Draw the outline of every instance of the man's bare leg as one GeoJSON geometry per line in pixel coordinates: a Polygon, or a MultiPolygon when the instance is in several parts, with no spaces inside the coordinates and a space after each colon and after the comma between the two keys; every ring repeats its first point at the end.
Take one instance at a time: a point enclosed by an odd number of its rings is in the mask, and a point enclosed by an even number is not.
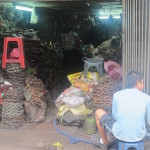
{"type": "Polygon", "coordinates": [[[98,109],[95,111],[95,115],[97,127],[102,139],[103,143],[103,144],[107,144],[107,138],[105,130],[100,124],[100,120],[103,115],[107,113],[102,109],[98,109]]]}

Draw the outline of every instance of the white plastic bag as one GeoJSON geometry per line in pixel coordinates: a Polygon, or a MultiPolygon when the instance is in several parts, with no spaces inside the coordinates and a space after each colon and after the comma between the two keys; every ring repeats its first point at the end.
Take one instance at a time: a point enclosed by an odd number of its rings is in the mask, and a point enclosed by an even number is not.
{"type": "Polygon", "coordinates": [[[35,12],[35,8],[34,6],[32,11],[30,23],[32,24],[36,24],[38,21],[38,17],[35,12]]]}
{"type": "Polygon", "coordinates": [[[85,99],[83,97],[75,96],[76,95],[69,97],[64,97],[62,98],[62,102],[63,102],[69,106],[70,107],[77,107],[85,102],[85,99]]]}

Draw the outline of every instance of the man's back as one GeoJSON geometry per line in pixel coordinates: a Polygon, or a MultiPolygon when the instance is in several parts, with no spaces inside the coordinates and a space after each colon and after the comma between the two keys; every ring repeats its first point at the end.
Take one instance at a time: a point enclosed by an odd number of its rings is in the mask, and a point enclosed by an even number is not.
{"type": "Polygon", "coordinates": [[[112,114],[114,118],[116,121],[116,123],[114,123],[113,128],[112,130],[115,137],[123,141],[132,142],[139,141],[144,137],[146,133],[145,124],[145,115],[149,116],[150,108],[150,97],[146,94],[142,92],[135,88],[131,89],[126,89],[118,92],[114,94],[113,99],[112,114]]]}

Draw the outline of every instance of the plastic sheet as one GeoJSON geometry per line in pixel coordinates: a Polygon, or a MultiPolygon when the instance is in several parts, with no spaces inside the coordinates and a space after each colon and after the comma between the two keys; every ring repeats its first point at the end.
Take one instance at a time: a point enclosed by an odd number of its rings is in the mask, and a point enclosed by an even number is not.
{"type": "Polygon", "coordinates": [[[60,116],[61,117],[65,112],[70,111],[75,115],[88,115],[92,113],[92,110],[91,110],[87,108],[86,108],[85,104],[81,104],[81,105],[75,108],[72,108],[67,105],[63,105],[59,107],[58,116],[60,116]]]}
{"type": "Polygon", "coordinates": [[[119,81],[122,77],[122,67],[117,63],[113,61],[109,60],[110,61],[105,61],[104,64],[104,68],[106,72],[107,74],[108,72],[109,77],[110,75],[112,79],[119,81]]]}

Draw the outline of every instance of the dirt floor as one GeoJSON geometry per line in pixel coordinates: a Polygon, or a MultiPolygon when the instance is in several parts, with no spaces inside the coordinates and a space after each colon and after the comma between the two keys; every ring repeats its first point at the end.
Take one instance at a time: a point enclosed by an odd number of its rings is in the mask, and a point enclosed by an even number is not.
{"type": "MultiPolygon", "coordinates": [[[[46,148],[51,146],[59,141],[63,146],[63,150],[78,150],[76,149],[85,150],[90,150],[97,149],[92,146],[92,145],[83,143],[73,144],[70,143],[68,138],[62,135],[55,130],[54,124],[54,120],[56,112],[56,107],[55,109],[53,102],[51,106],[47,111],[47,115],[46,120],[42,123],[36,124],[30,123],[26,123],[22,126],[17,129],[6,129],[0,128],[0,150],[57,150],[52,148],[46,149],[46,148]],[[39,146],[41,146],[44,145],[44,148],[39,149],[39,146]]],[[[71,127],[58,125],[58,128],[70,134],[71,136],[76,137],[82,138],[88,140],[90,140],[90,136],[88,136],[85,132],[83,128],[82,129],[77,127],[71,127]]]]}
{"type": "MultiPolygon", "coordinates": [[[[61,144],[63,144],[63,150],[78,150],[76,149],[85,150],[93,150],[93,149],[97,150],[98,148],[93,147],[92,145],[81,143],[75,144],[71,144],[67,138],[56,131],[53,125],[53,122],[51,121],[47,118],[48,119],[44,122],[37,125],[31,124],[26,124],[18,129],[13,130],[3,129],[1,127],[0,132],[0,150],[37,150],[37,147],[40,145],[44,144],[45,146],[49,146],[56,142],[60,141],[61,144]]],[[[85,139],[90,140],[90,136],[86,135],[83,131],[80,131],[84,129],[79,129],[75,127],[69,127],[59,126],[60,129],[66,131],[70,134],[76,137],[84,138],[85,139]]],[[[145,150],[150,150],[150,143],[146,143],[145,146],[145,150]]],[[[48,150],[46,149],[41,149],[44,150],[48,150]]],[[[52,149],[47,149],[50,150],[52,149]]]]}
{"type": "MultiPolygon", "coordinates": [[[[60,141],[61,144],[63,144],[64,150],[78,150],[76,149],[85,150],[91,150],[94,148],[91,145],[82,143],[75,144],[71,145],[68,139],[56,131],[53,125],[53,122],[50,122],[49,124],[49,120],[48,120],[43,123],[37,124],[39,125],[30,124],[26,124],[18,129],[12,130],[4,129],[0,129],[0,135],[1,133],[0,140],[0,150],[37,150],[37,147],[42,144],[46,145],[44,146],[51,145],[52,145],[57,142],[60,141]]],[[[79,135],[80,132],[79,132],[78,128],[72,127],[74,128],[70,127],[68,130],[68,127],[65,127],[59,126],[62,130],[66,130],[71,134],[75,136],[84,138],[88,139],[89,138],[82,136],[84,135],[79,135]]],[[[52,149],[47,149],[50,150],[52,149]]]]}

